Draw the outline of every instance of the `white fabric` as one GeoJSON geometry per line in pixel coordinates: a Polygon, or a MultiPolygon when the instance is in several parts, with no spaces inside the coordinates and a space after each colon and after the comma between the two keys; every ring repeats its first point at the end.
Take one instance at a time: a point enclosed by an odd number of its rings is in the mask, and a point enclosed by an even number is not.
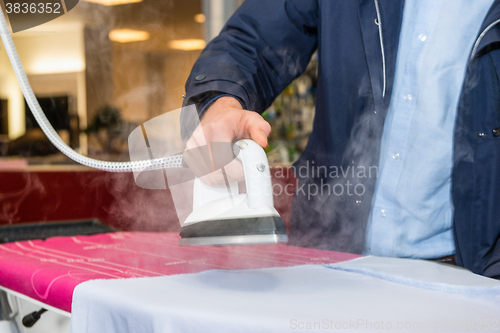
{"type": "Polygon", "coordinates": [[[471,273],[471,272],[465,269],[456,267],[451,267],[445,264],[422,260],[368,256],[354,260],[336,264],[327,265],[328,267],[341,270],[368,275],[373,277],[398,283],[426,289],[477,296],[482,295],[500,295],[500,281],[471,273]]]}
{"type": "Polygon", "coordinates": [[[444,284],[449,280],[452,284],[470,287],[477,285],[494,291],[500,283],[458,269],[415,260],[402,263],[397,259],[383,262],[368,258],[361,259],[330,267],[309,265],[296,267],[232,271],[215,270],[194,274],[119,280],[96,280],[83,283],[76,287],[73,297],[71,333],[120,332],[266,332],[321,331],[337,329],[363,331],[400,328],[406,331],[416,330],[451,331],[465,320],[465,325],[480,325],[499,323],[500,297],[498,293],[474,295],[466,295],[418,288],[340,269],[360,267],[386,274],[397,271],[395,276],[405,276],[410,280],[444,284]]]}

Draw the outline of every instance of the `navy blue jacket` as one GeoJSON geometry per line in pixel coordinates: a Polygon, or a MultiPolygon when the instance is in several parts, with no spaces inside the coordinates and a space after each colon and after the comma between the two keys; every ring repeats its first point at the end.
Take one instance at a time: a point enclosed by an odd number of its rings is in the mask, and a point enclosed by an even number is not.
{"type": "MultiPolygon", "coordinates": [[[[316,168],[319,173],[304,172],[298,175],[300,179],[299,188],[293,203],[290,236],[291,244],[359,253],[363,250],[365,231],[372,200],[376,177],[360,180],[348,175],[334,180],[334,184],[346,185],[361,182],[366,190],[362,195],[312,194],[306,190],[333,182],[324,167],[377,166],[384,121],[392,94],[404,0],[246,0],[226,25],[221,34],[210,43],[198,59],[186,84],[185,104],[197,103],[201,106],[215,94],[223,93],[238,97],[246,109],[263,112],[287,85],[304,71],[313,53],[318,49],[319,67],[316,115],[314,121],[314,128],[305,152],[294,167],[316,168]]],[[[500,136],[500,56],[500,0],[496,0],[484,21],[473,50],[463,50],[471,56],[461,95],[454,134],[454,167],[452,177],[452,196],[455,209],[453,223],[458,264],[485,276],[500,277],[500,136]]]]}

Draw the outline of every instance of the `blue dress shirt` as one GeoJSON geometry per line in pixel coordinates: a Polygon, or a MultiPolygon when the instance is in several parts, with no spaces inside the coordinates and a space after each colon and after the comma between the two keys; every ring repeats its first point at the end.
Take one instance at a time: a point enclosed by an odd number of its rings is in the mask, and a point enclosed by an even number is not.
{"type": "Polygon", "coordinates": [[[419,258],[432,258],[453,254],[455,250],[452,229],[453,206],[451,200],[452,145],[457,106],[469,56],[480,27],[494,0],[406,0],[397,59],[394,88],[383,134],[379,170],[379,177],[374,197],[366,235],[365,254],[419,258]]]}

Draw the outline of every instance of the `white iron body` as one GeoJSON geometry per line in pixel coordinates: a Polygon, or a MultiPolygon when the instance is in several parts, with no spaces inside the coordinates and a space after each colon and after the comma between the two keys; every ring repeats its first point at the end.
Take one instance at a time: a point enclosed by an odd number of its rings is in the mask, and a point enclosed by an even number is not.
{"type": "Polygon", "coordinates": [[[247,192],[239,194],[237,182],[228,183],[224,186],[208,186],[198,179],[194,180],[193,203],[193,211],[184,222],[179,245],[218,245],[241,244],[259,244],[283,242],[287,242],[288,238],[285,233],[286,230],[282,222],[279,214],[274,207],[271,177],[267,157],[263,149],[258,144],[251,140],[240,140],[235,145],[236,151],[240,150],[237,156],[243,167],[247,192]],[[182,235],[187,228],[199,227],[203,224],[211,224],[230,229],[217,235],[213,230],[205,236],[201,235],[193,237],[182,235]],[[246,230],[237,230],[236,223],[246,230]],[[245,221],[249,221],[248,225],[242,225],[245,221]]]}

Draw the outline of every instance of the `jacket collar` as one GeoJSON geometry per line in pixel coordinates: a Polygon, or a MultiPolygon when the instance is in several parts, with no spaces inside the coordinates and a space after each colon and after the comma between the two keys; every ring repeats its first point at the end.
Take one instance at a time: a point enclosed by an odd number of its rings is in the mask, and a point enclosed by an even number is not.
{"type": "MultiPolygon", "coordinates": [[[[384,60],[382,57],[382,52],[378,27],[375,23],[377,16],[377,12],[375,4],[375,0],[358,0],[358,13],[367,62],[374,99],[375,108],[385,112],[389,106],[395,75],[396,62],[399,39],[403,16],[404,0],[394,0],[390,1],[382,0],[378,0],[379,7],[379,11],[381,18],[383,43],[384,47],[384,60]],[[384,75],[382,63],[385,59],[385,74],[386,82],[385,97],[383,97],[384,81],[384,75]]],[[[487,14],[478,33],[474,50],[472,56],[476,56],[489,45],[496,42],[500,42],[500,0],[495,0],[487,14]]]]}
{"type": "Polygon", "coordinates": [[[495,0],[486,16],[480,29],[476,40],[477,46],[476,44],[473,50],[474,54],[470,55],[476,57],[483,50],[488,46],[496,42],[500,42],[500,0],[495,0]]]}

